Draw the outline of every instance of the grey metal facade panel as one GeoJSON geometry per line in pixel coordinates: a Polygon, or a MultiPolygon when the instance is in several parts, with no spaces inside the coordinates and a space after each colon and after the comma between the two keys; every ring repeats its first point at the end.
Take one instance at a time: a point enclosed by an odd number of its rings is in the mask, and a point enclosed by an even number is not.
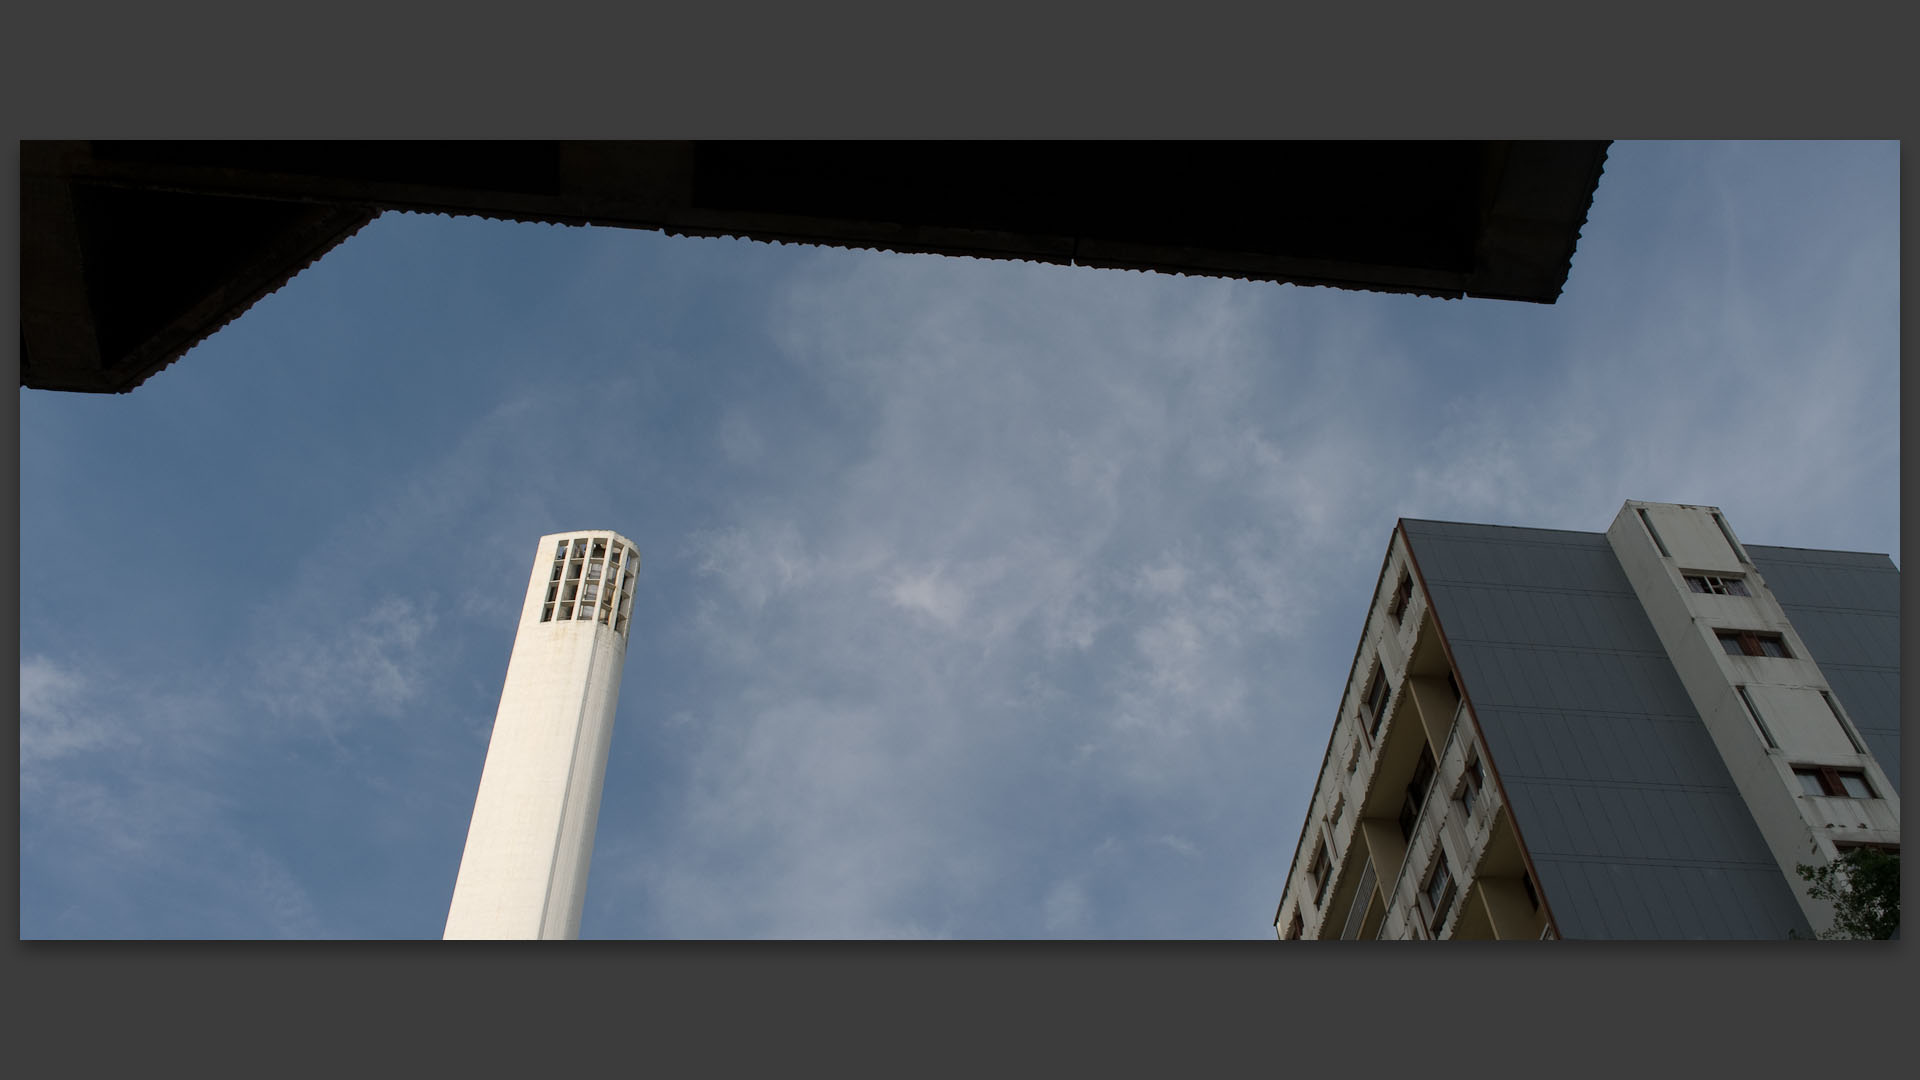
{"type": "Polygon", "coordinates": [[[1498,776],[1563,938],[1778,938],[1806,928],[1800,910],[1603,534],[1404,520],[1403,526],[1484,736],[1490,766],[1498,776]]]}
{"type": "Polygon", "coordinates": [[[1764,867],[1681,865],[1535,856],[1535,870],[1549,896],[1563,936],[1572,939],[1656,940],[1785,939],[1791,933],[1810,938],[1811,930],[1791,898],[1772,886],[1779,873],[1771,864],[1764,867]]]}
{"type": "Polygon", "coordinates": [[[1751,544],[1743,545],[1782,605],[1851,609],[1894,616],[1899,614],[1898,580],[1900,571],[1885,554],[1785,547],[1751,544]]]}
{"type": "Polygon", "coordinates": [[[1785,611],[1880,766],[1896,785],[1900,785],[1899,642],[1899,571],[1887,555],[1745,544],[1748,555],[1785,611]]]}
{"type": "Polygon", "coordinates": [[[1872,616],[1829,609],[1788,610],[1794,626],[1822,666],[1892,669],[1898,668],[1898,616],[1872,616]]]}
{"type": "Polygon", "coordinates": [[[1900,782],[1900,733],[1897,721],[1899,713],[1899,672],[1892,671],[1833,669],[1823,663],[1822,671],[1847,712],[1860,730],[1864,741],[1890,779],[1898,786],[1900,782]],[[1892,726],[1882,726],[1887,717],[1897,718],[1892,726]]]}
{"type": "Polygon", "coordinates": [[[1528,707],[1601,712],[1693,716],[1693,709],[1663,652],[1654,654],[1528,646],[1519,642],[1465,638],[1444,615],[1452,593],[1436,589],[1435,603],[1464,676],[1469,662],[1462,657],[1470,653],[1477,682],[1470,695],[1476,707],[1515,705],[1528,707]]]}

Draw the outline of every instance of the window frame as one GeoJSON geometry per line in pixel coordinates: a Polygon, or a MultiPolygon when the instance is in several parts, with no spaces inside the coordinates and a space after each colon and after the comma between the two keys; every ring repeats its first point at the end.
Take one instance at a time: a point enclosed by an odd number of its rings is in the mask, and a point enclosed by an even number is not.
{"type": "Polygon", "coordinates": [[[1369,718],[1368,731],[1370,736],[1377,739],[1387,713],[1392,694],[1382,662],[1376,658],[1363,705],[1363,711],[1369,718]]]}
{"type": "Polygon", "coordinates": [[[1457,898],[1458,884],[1454,878],[1443,845],[1436,845],[1433,859],[1423,879],[1420,888],[1420,897],[1423,913],[1426,917],[1430,936],[1438,939],[1457,898]],[[1437,900],[1434,895],[1436,882],[1441,884],[1437,900]],[[1440,876],[1445,874],[1445,882],[1440,882],[1440,876]]]}
{"type": "Polygon", "coordinates": [[[1403,623],[1405,613],[1411,605],[1413,586],[1410,571],[1403,568],[1388,607],[1388,614],[1398,625],[1403,623]]]}
{"type": "Polygon", "coordinates": [[[1484,786],[1484,773],[1479,754],[1470,751],[1467,756],[1459,789],[1456,794],[1456,799],[1461,802],[1465,816],[1470,822],[1479,803],[1484,786]]]}
{"type": "Polygon", "coordinates": [[[1398,820],[1404,840],[1410,841],[1429,800],[1431,791],[1438,777],[1438,763],[1427,744],[1422,740],[1421,755],[1408,782],[1398,820]]]}
{"type": "Polygon", "coordinates": [[[1778,632],[1734,628],[1716,627],[1714,631],[1717,643],[1727,655],[1763,658],[1777,658],[1792,659],[1796,656],[1786,642],[1784,635],[1778,632]],[[1777,645],[1780,651],[1778,657],[1764,650],[1767,643],[1777,645]],[[1735,652],[1727,647],[1731,644],[1737,644],[1741,651],[1735,652]]]}
{"type": "Polygon", "coordinates": [[[1324,837],[1319,837],[1315,854],[1308,867],[1308,874],[1315,887],[1314,903],[1317,910],[1321,908],[1332,877],[1330,853],[1324,837]]]}
{"type": "Polygon", "coordinates": [[[1801,794],[1811,796],[1816,793],[1806,790],[1805,779],[1813,779],[1822,790],[1817,797],[1859,799],[1877,799],[1879,796],[1864,769],[1858,768],[1803,764],[1792,765],[1792,771],[1801,784],[1801,794]],[[1845,787],[1845,779],[1856,779],[1868,794],[1862,795],[1854,794],[1845,787]]]}
{"type": "Polygon", "coordinates": [[[1751,598],[1753,594],[1746,585],[1744,575],[1713,574],[1702,572],[1682,572],[1683,581],[1692,593],[1706,595],[1731,596],[1751,598]]]}

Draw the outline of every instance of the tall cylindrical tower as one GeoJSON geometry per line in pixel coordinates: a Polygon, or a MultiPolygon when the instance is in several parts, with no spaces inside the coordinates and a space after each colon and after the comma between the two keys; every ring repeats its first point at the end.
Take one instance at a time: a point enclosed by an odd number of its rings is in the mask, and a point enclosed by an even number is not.
{"type": "Polygon", "coordinates": [[[465,849],[456,880],[444,938],[548,939],[577,938],[624,657],[639,553],[628,539],[610,531],[545,535],[539,543],[485,761],[465,849]]]}

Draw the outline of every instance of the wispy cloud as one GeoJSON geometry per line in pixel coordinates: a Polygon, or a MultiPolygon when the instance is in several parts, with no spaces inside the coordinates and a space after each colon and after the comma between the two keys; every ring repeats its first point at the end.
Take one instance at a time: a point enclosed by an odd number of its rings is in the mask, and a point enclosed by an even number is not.
{"type": "Polygon", "coordinates": [[[315,724],[332,738],[360,716],[393,717],[421,699],[433,685],[427,643],[438,616],[415,601],[389,595],[346,626],[289,627],[257,656],[258,668],[249,692],[273,712],[302,724],[315,724]]]}
{"type": "Polygon", "coordinates": [[[98,712],[99,704],[82,672],[66,667],[43,655],[22,657],[20,669],[20,752],[23,783],[32,781],[46,764],[70,755],[128,742],[136,738],[132,732],[115,726],[98,712]]]}
{"type": "Polygon", "coordinates": [[[34,924],[33,935],[92,937],[157,936],[320,936],[326,931],[308,891],[282,860],[248,835],[214,778],[241,738],[231,702],[209,693],[188,695],[126,679],[103,679],[41,655],[22,663],[22,870],[40,875],[39,887],[57,879],[105,904],[89,921],[75,923],[56,914],[34,924]],[[207,907],[182,926],[168,908],[190,897],[207,907]],[[216,908],[229,912],[224,930],[202,920],[216,908]],[[128,890],[136,889],[166,898],[144,902],[128,890]]]}
{"type": "MultiPolygon", "coordinates": [[[[653,865],[649,887],[670,933],[731,924],[755,934],[821,936],[912,925],[931,933],[1084,932],[1089,883],[1026,898],[1027,914],[992,923],[928,924],[915,912],[971,909],[990,884],[1041,853],[1087,844],[1080,816],[1051,811],[1014,825],[1012,806],[1046,807],[1049,782],[1188,822],[1215,811],[1183,794],[1235,755],[1253,721],[1249,659],[1310,625],[1315,595],[1292,575],[1290,562],[1346,540],[1357,503],[1338,498],[1349,469],[1313,476],[1306,463],[1330,458],[1311,438],[1324,427],[1301,412],[1297,432],[1278,427],[1251,393],[1291,362],[1261,353],[1260,311],[1210,282],[1175,304],[1146,282],[1000,267],[954,288],[951,267],[855,262],[798,279],[780,324],[791,361],[859,406],[843,436],[864,450],[833,477],[814,477],[791,497],[738,504],[733,525],[692,537],[699,573],[716,588],[700,601],[698,633],[732,678],[697,753],[699,780],[677,819],[653,823],[685,857],[653,865]],[[731,876],[732,866],[755,868],[753,889],[731,876]]],[[[1193,842],[1162,827],[1133,846],[1191,855],[1193,842]]],[[[1307,377],[1345,379],[1336,367],[1307,377]]]]}
{"type": "MultiPolygon", "coordinates": [[[[178,415],[230,417],[201,440],[231,486],[184,473],[164,504],[222,491],[230,502],[179,507],[183,534],[296,486],[313,529],[242,528],[217,561],[150,528],[122,618],[89,655],[22,606],[22,912],[44,894],[154,930],[230,925],[257,936],[432,925],[443,912],[536,535],[609,525],[639,540],[646,558],[589,900],[588,934],[659,936],[1261,936],[1266,927],[1393,519],[1405,515],[1599,530],[1624,497],[1717,502],[1749,541],[1892,548],[1895,542],[1897,270],[1894,169],[1827,191],[1789,149],[1620,145],[1611,158],[1565,297],[1550,309],[1068,268],[595,234],[572,256],[557,231],[501,228],[506,259],[486,264],[487,224],[393,217],[360,237],[413,268],[444,246],[463,271],[414,281],[367,255],[313,280],[370,315],[343,338],[338,308],[317,303],[282,339],[328,343],[323,363],[363,440],[310,424],[298,448],[280,439],[274,413],[183,379],[154,425],[172,452],[144,474],[196,467],[178,415]],[[171,915],[131,899],[145,891],[187,897],[171,915]],[[256,460],[269,482],[247,490],[230,470],[256,460]]],[[[93,490],[91,414],[48,427],[65,450],[23,490],[23,513],[51,515],[46,538],[109,520],[69,494],[93,490]]],[[[313,291],[283,290],[265,316],[294,312],[313,291]]],[[[131,452],[117,445],[93,467],[110,480],[131,452]]]]}

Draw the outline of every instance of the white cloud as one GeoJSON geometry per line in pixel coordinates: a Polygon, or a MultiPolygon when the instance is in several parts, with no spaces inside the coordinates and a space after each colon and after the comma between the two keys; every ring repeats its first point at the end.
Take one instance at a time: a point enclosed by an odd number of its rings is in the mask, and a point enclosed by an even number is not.
{"type": "Polygon", "coordinates": [[[1076,880],[1065,880],[1057,883],[1046,892],[1042,914],[1046,931],[1051,935],[1059,937],[1083,937],[1088,929],[1091,903],[1085,888],[1076,880]]]}
{"type": "Polygon", "coordinates": [[[1188,858],[1196,858],[1200,855],[1200,851],[1190,840],[1178,835],[1166,834],[1153,837],[1153,842],[1188,858]]]}
{"type": "MultiPolygon", "coordinates": [[[[755,936],[857,934],[907,926],[929,933],[1032,933],[1033,926],[929,923],[927,910],[971,910],[1023,859],[1087,841],[1039,776],[1093,799],[1151,808],[1173,824],[1211,813],[1217,790],[1193,800],[1188,786],[1252,767],[1246,752],[1256,689],[1281,677],[1276,668],[1249,680],[1248,663],[1309,623],[1314,591],[1288,579],[1293,560],[1342,542],[1361,501],[1306,473],[1323,420],[1297,432],[1275,427],[1253,396],[1284,360],[1257,356],[1256,313],[1218,282],[1189,287],[1190,306],[1127,277],[1063,277],[1037,267],[951,284],[948,269],[849,263],[796,284],[783,326],[793,361],[856,406],[844,437],[863,452],[786,497],[739,502],[728,525],[689,538],[700,579],[711,586],[693,619],[699,642],[732,680],[695,736],[698,782],[667,829],[670,855],[613,873],[646,889],[667,933],[696,935],[724,925],[755,936]],[[1034,304],[1051,310],[1031,338],[1014,335],[1034,304]],[[1015,825],[997,793],[1044,811],[1015,825]]],[[[1051,899],[1050,933],[1098,902],[1085,881],[1051,899]]],[[[1181,826],[1151,843],[1190,856],[1202,849],[1181,826]]]]}
{"type": "Polygon", "coordinates": [[[758,429],[750,419],[739,410],[735,409],[726,412],[721,421],[717,434],[721,451],[728,460],[737,465],[752,465],[760,462],[765,450],[765,441],[758,429]]]}
{"type": "Polygon", "coordinates": [[[22,657],[20,669],[20,752],[23,783],[38,776],[40,768],[65,756],[125,743],[135,737],[100,714],[97,695],[91,691],[93,679],[101,678],[96,664],[93,675],[83,675],[81,668],[70,668],[42,655],[22,657]]]}
{"type": "Polygon", "coordinates": [[[888,599],[899,608],[929,616],[941,625],[952,626],[963,616],[968,605],[968,596],[965,590],[944,576],[939,569],[907,574],[898,577],[887,591],[888,599]]]}
{"type": "MultiPolygon", "coordinates": [[[[134,880],[172,896],[189,895],[226,913],[227,923],[196,921],[188,936],[250,936],[311,937],[323,932],[314,902],[285,863],[246,835],[217,779],[248,731],[231,702],[214,693],[187,695],[120,677],[110,681],[81,676],[81,666],[35,655],[22,662],[22,871],[55,876],[89,890],[125,890],[134,880]],[[254,915],[267,921],[255,929],[254,915]]],[[[69,927],[57,921],[30,932],[56,936],[123,936],[111,923],[96,922],[69,927]]],[[[123,926],[165,926],[162,904],[122,911],[123,926]]]]}
{"type": "Polygon", "coordinates": [[[265,914],[272,936],[284,939],[309,939],[327,936],[327,930],[306,887],[290,870],[283,861],[258,848],[244,850],[235,882],[252,895],[251,907],[265,914]]]}
{"type": "Polygon", "coordinates": [[[1168,556],[1157,565],[1144,567],[1138,571],[1139,588],[1150,595],[1177,595],[1184,591],[1188,575],[1185,567],[1168,556]]]}
{"type": "Polygon", "coordinates": [[[305,723],[313,723],[333,738],[365,716],[397,717],[430,690],[428,637],[439,619],[418,601],[387,595],[350,623],[300,628],[287,627],[283,633],[260,644],[252,695],[277,714],[305,723]]]}

